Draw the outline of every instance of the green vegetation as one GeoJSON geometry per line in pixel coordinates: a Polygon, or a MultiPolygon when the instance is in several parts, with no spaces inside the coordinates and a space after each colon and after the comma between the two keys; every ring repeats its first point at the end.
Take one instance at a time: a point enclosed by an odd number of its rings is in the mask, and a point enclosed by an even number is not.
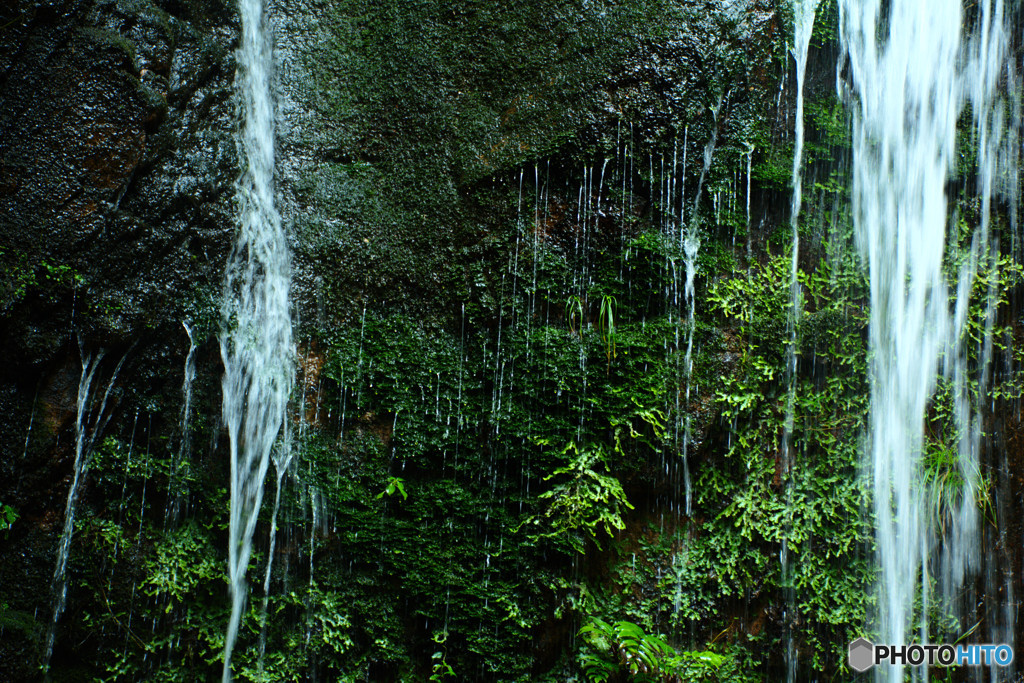
{"type": "Polygon", "coordinates": [[[625,670],[631,680],[644,681],[670,681],[684,679],[690,681],[714,680],[716,674],[729,659],[725,656],[709,651],[677,653],[663,638],[648,634],[635,624],[622,620],[612,625],[600,619],[594,619],[580,630],[580,635],[585,635],[588,643],[596,652],[586,652],[581,656],[582,666],[589,680],[599,683],[603,683],[618,671],[625,670]]]}
{"type": "Polygon", "coordinates": [[[51,303],[68,290],[76,288],[84,284],[83,276],[75,271],[71,265],[55,263],[46,259],[34,263],[29,255],[21,252],[0,248],[0,279],[3,283],[0,293],[0,311],[9,309],[16,303],[33,294],[51,303]]]}
{"type": "Polygon", "coordinates": [[[10,506],[3,503],[0,507],[0,531],[5,531],[11,528],[12,526],[17,520],[19,516],[16,510],[10,506]]]}

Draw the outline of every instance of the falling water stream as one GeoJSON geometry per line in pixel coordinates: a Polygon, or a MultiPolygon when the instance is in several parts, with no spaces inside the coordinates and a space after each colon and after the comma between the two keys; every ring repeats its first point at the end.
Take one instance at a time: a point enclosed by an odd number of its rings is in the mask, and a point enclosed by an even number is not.
{"type": "Polygon", "coordinates": [[[705,179],[711,167],[717,142],[719,121],[718,115],[726,93],[722,93],[717,104],[711,111],[713,120],[709,137],[704,149],[703,164],[694,200],[691,218],[688,228],[684,231],[681,212],[680,219],[680,245],[683,251],[685,271],[684,297],[689,306],[687,313],[687,341],[684,362],[684,373],[686,405],[684,424],[682,455],[684,470],[684,489],[685,511],[687,516],[692,515],[692,485],[688,457],[688,451],[691,440],[691,429],[692,423],[689,404],[691,393],[693,336],[695,329],[695,291],[694,280],[697,270],[697,261],[700,245],[699,223],[698,210],[705,179]]]}
{"type": "Polygon", "coordinates": [[[282,487],[283,481],[293,457],[292,436],[287,424],[285,424],[285,431],[280,448],[275,451],[273,458],[276,476],[275,496],[273,509],[270,523],[269,546],[267,553],[267,564],[263,586],[263,597],[260,616],[259,658],[259,671],[263,671],[266,642],[266,628],[273,567],[273,563],[278,531],[277,521],[280,509],[282,487]]]}
{"type": "Polygon", "coordinates": [[[690,399],[692,387],[692,354],[695,323],[695,287],[694,283],[697,267],[696,263],[700,245],[700,237],[694,225],[683,237],[683,247],[685,271],[685,280],[684,293],[686,301],[689,305],[687,311],[687,340],[684,367],[686,391],[685,410],[686,414],[685,421],[682,455],[684,474],[684,487],[685,513],[688,518],[692,515],[692,487],[688,456],[688,450],[691,439],[690,399]]]}
{"type": "MultiPolygon", "coordinates": [[[[943,270],[943,260],[957,245],[945,243],[950,226],[945,189],[955,161],[958,118],[969,100],[976,116],[990,110],[1006,49],[1001,0],[984,0],[971,10],[977,13],[977,35],[970,38],[962,33],[965,19],[960,0],[891,0],[841,0],[841,37],[849,61],[850,97],[853,110],[853,213],[857,243],[869,266],[871,307],[869,330],[871,403],[866,463],[873,478],[877,554],[880,567],[877,636],[886,643],[928,642],[927,617],[937,522],[927,499],[931,492],[922,462],[926,411],[941,369],[962,383],[962,349],[959,341],[979,253],[988,246],[987,215],[956,277],[960,283],[954,303],[943,270]]],[[[963,423],[971,411],[958,391],[954,391],[961,430],[958,465],[964,484],[960,501],[952,501],[942,546],[959,561],[947,584],[954,590],[976,555],[978,516],[976,500],[978,440],[963,423]]],[[[983,135],[994,133],[988,115],[980,115],[978,160],[980,194],[986,215],[992,185],[985,181],[993,151],[983,135]]],[[[882,680],[903,680],[902,666],[877,670],[882,680]]]]}
{"type": "Polygon", "coordinates": [[[47,633],[42,669],[48,674],[49,664],[56,638],[58,625],[66,603],[67,587],[67,564],[69,556],[79,495],[90,465],[96,438],[102,431],[110,417],[106,412],[107,403],[119,372],[127,356],[123,357],[115,368],[96,412],[91,429],[87,423],[92,403],[92,385],[99,365],[105,354],[105,350],[101,349],[94,354],[87,354],[80,341],[80,350],[82,367],[76,401],[77,414],[74,469],[65,510],[63,531],[59,542],[57,558],[51,586],[54,605],[52,618],[47,633]]]}
{"type": "Polygon", "coordinates": [[[174,527],[179,521],[184,503],[184,469],[190,463],[192,443],[190,423],[192,411],[192,402],[193,384],[196,374],[195,356],[197,348],[193,327],[186,321],[182,321],[182,325],[188,337],[189,345],[184,367],[182,390],[183,399],[180,420],[180,444],[172,460],[169,481],[168,508],[165,516],[170,528],[174,527]]]}
{"type": "MultiPolygon", "coordinates": [[[[796,64],[796,105],[794,154],[792,166],[791,245],[790,276],[790,306],[787,324],[789,337],[787,351],[786,374],[787,389],[786,410],[781,448],[782,456],[782,470],[786,488],[787,509],[791,516],[793,508],[793,485],[792,470],[794,462],[792,437],[795,415],[797,355],[797,332],[802,310],[801,290],[798,279],[799,239],[799,218],[802,202],[802,171],[804,136],[804,83],[807,59],[818,0],[795,0],[794,5],[794,44],[793,53],[796,64]]],[[[787,519],[781,545],[780,558],[783,585],[787,594],[785,619],[787,632],[786,641],[787,682],[796,681],[797,659],[792,626],[795,620],[796,601],[790,578],[789,537],[792,531],[792,518],[787,519]]]]}
{"type": "Polygon", "coordinates": [[[227,267],[223,312],[224,328],[219,342],[225,369],[223,380],[223,418],[229,432],[231,465],[229,541],[229,580],[232,608],[225,639],[223,681],[231,681],[231,658],[248,595],[246,575],[271,452],[284,422],[286,405],[294,379],[292,328],[289,307],[291,269],[288,245],[274,199],[274,108],[271,89],[272,54],[262,0],[239,0],[242,32],[238,56],[237,84],[242,114],[238,145],[244,172],[237,185],[240,231],[227,267]]]}

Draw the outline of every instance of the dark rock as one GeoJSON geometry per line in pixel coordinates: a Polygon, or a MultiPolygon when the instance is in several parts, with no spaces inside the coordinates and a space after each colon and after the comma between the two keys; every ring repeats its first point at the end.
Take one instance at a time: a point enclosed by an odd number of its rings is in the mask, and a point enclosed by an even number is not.
{"type": "MultiPolygon", "coordinates": [[[[230,3],[133,0],[60,0],[45,3],[22,1],[0,10],[0,351],[6,361],[0,371],[0,406],[6,415],[0,428],[0,500],[19,509],[23,528],[33,528],[31,544],[23,534],[0,538],[2,584],[23,586],[38,602],[37,626],[18,630],[5,623],[0,656],[0,679],[30,680],[35,662],[24,653],[37,648],[49,580],[74,454],[76,398],[80,369],[79,351],[109,350],[99,375],[108,384],[117,361],[127,358],[107,409],[112,413],[177,416],[186,339],[180,321],[190,319],[204,340],[213,330],[224,264],[234,233],[232,185],[238,174],[234,140],[233,57],[236,18],[230,3]],[[40,552],[23,562],[8,562],[10,549],[30,546],[40,552]]],[[[113,420],[109,432],[133,430],[132,420],[113,420]]],[[[12,615],[27,607],[11,604],[12,615]]]]}

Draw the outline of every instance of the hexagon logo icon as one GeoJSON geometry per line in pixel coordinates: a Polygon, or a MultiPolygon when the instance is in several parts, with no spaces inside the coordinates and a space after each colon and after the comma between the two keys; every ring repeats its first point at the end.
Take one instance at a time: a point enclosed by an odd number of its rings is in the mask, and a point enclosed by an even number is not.
{"type": "Polygon", "coordinates": [[[864,638],[858,638],[850,643],[848,653],[848,662],[851,668],[857,672],[864,672],[871,668],[874,664],[874,646],[871,642],[864,638]]]}

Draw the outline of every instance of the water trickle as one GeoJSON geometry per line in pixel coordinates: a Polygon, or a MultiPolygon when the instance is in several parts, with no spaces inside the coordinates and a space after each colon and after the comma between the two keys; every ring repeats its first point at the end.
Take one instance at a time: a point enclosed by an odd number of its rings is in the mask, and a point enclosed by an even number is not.
{"type": "Polygon", "coordinates": [[[193,383],[196,375],[195,355],[197,347],[193,333],[193,327],[186,321],[181,322],[189,339],[189,348],[186,356],[182,389],[183,401],[180,419],[180,445],[173,457],[169,481],[169,502],[166,518],[168,524],[172,526],[176,525],[181,514],[184,497],[183,469],[190,461],[192,444],[190,426],[193,383]]]}
{"type": "Polygon", "coordinates": [[[684,362],[684,367],[686,386],[686,413],[682,455],[684,471],[685,511],[688,518],[692,515],[692,492],[690,472],[688,462],[688,449],[691,438],[691,418],[689,404],[691,390],[692,358],[693,337],[695,325],[695,291],[694,282],[696,271],[696,264],[700,243],[700,238],[694,225],[687,233],[683,243],[685,269],[686,275],[684,293],[689,306],[687,312],[687,344],[684,362]]]}
{"type": "MultiPolygon", "coordinates": [[[[980,249],[988,249],[988,204],[992,186],[983,179],[993,167],[994,139],[1002,122],[992,119],[995,84],[1004,65],[1006,37],[1001,0],[978,2],[977,34],[968,41],[961,31],[965,20],[959,0],[892,0],[884,9],[879,1],[844,0],[840,3],[842,41],[849,60],[853,110],[853,208],[857,242],[869,265],[871,305],[869,332],[871,399],[867,461],[873,477],[877,551],[880,567],[877,627],[883,642],[902,643],[928,634],[926,617],[913,624],[916,599],[924,616],[928,613],[931,563],[937,523],[926,501],[931,492],[922,465],[925,411],[936,385],[940,357],[957,385],[963,383],[966,370],[959,339],[980,249]],[[960,271],[955,316],[943,270],[948,223],[946,187],[956,156],[956,122],[967,100],[971,100],[979,131],[978,163],[983,222],[960,271]]],[[[953,502],[943,544],[956,567],[948,578],[947,593],[960,583],[976,552],[978,516],[976,500],[978,436],[962,396],[956,395],[958,420],[965,436],[960,442],[958,464],[964,483],[959,502],[953,502]]],[[[902,680],[901,666],[877,671],[881,679],[902,680]]]]}
{"type": "MultiPolygon", "coordinates": [[[[280,447],[273,453],[273,461],[275,468],[275,496],[273,509],[270,522],[269,545],[267,556],[267,564],[263,586],[263,602],[261,608],[259,651],[259,668],[262,672],[266,643],[266,626],[274,556],[278,531],[277,522],[280,506],[283,479],[287,472],[293,458],[292,432],[287,422],[284,424],[284,436],[280,443],[280,447]]],[[[299,416],[303,415],[304,411],[300,409],[299,416]]]]}
{"type": "MultiPolygon", "coordinates": [[[[684,361],[684,375],[686,404],[682,450],[682,455],[684,470],[684,491],[687,517],[692,514],[692,494],[688,458],[688,450],[691,439],[691,425],[692,421],[689,408],[689,401],[691,393],[692,354],[693,336],[695,325],[695,297],[694,280],[696,272],[696,260],[699,252],[700,240],[698,225],[698,209],[705,178],[710,169],[717,142],[718,128],[718,112],[724,99],[724,92],[716,107],[712,110],[713,122],[711,133],[704,149],[703,165],[694,199],[692,212],[688,228],[684,230],[680,222],[679,239],[683,252],[685,271],[684,297],[689,305],[687,312],[687,343],[684,361]]],[[[684,169],[686,161],[684,132],[684,169]]],[[[681,206],[680,217],[684,214],[681,206]]],[[[677,420],[682,415],[677,412],[677,420]]]]}
{"type": "Polygon", "coordinates": [[[794,156],[792,164],[791,246],[790,274],[790,305],[787,322],[788,338],[786,373],[787,390],[786,409],[781,447],[782,459],[782,476],[784,480],[787,510],[785,525],[780,554],[782,580],[786,593],[786,651],[787,681],[791,683],[796,680],[797,657],[792,630],[796,607],[795,593],[791,585],[788,539],[792,530],[793,488],[792,470],[794,462],[792,440],[795,414],[797,355],[797,332],[802,310],[802,295],[798,278],[799,238],[799,217],[802,201],[802,163],[804,140],[804,108],[803,93],[807,58],[818,0],[797,0],[794,4],[794,42],[793,53],[796,63],[796,104],[794,156]]]}
{"type": "MultiPolygon", "coordinates": [[[[26,434],[22,456],[23,461],[27,459],[35,417],[39,394],[39,386],[37,385],[35,395],[32,401],[32,407],[28,424],[26,434]]],[[[14,489],[14,495],[16,495],[21,486],[24,474],[19,477],[14,489]]],[[[0,627],[0,636],[2,636],[2,627],[0,627]]]]}
{"type": "Polygon", "coordinates": [[[224,329],[219,340],[225,369],[223,380],[223,418],[229,432],[231,468],[231,492],[228,559],[231,612],[225,638],[223,681],[231,681],[231,659],[248,593],[245,579],[270,455],[284,421],[286,405],[294,380],[292,329],[289,309],[290,253],[274,198],[274,107],[271,94],[272,54],[262,0],[240,0],[242,34],[238,55],[237,83],[243,117],[238,144],[244,172],[236,187],[240,227],[238,239],[227,265],[223,311],[224,329]]]}
{"type": "Polygon", "coordinates": [[[101,360],[106,353],[102,348],[93,355],[87,355],[80,341],[80,351],[82,368],[76,402],[77,410],[74,470],[66,504],[63,531],[59,542],[56,564],[51,584],[54,606],[53,613],[47,635],[42,667],[47,673],[56,638],[57,627],[65,606],[67,590],[67,565],[72,537],[79,493],[88,471],[96,438],[105,426],[109,416],[106,412],[106,406],[112,389],[127,355],[117,364],[102,398],[90,429],[87,423],[90,409],[92,384],[101,360]]]}

